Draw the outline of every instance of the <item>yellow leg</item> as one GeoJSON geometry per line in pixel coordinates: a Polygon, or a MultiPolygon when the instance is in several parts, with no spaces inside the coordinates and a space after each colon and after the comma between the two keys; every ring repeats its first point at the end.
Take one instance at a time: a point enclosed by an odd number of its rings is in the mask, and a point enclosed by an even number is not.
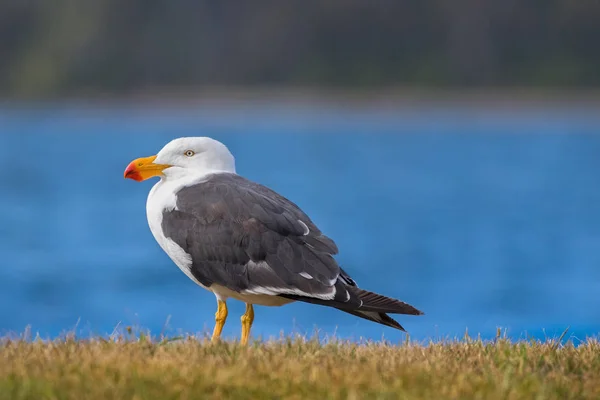
{"type": "Polygon", "coordinates": [[[254,319],[253,305],[246,303],[246,309],[245,313],[241,317],[242,328],[241,345],[247,345],[250,334],[251,327],[254,319]]]}
{"type": "Polygon", "coordinates": [[[223,327],[227,318],[228,312],[227,307],[225,301],[218,300],[218,308],[215,314],[215,324],[211,341],[215,342],[219,340],[222,332],[223,327]]]}

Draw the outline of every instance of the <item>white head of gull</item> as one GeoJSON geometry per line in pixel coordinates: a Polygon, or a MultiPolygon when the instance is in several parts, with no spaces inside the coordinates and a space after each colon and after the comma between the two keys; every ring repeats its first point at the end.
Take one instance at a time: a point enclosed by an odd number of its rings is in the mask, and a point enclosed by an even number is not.
{"type": "Polygon", "coordinates": [[[137,159],[132,162],[125,171],[125,177],[140,181],[155,176],[168,180],[191,176],[202,176],[211,173],[225,172],[230,173],[235,173],[235,159],[229,150],[223,143],[208,137],[184,137],[173,140],[163,147],[155,156],[137,159]]]}

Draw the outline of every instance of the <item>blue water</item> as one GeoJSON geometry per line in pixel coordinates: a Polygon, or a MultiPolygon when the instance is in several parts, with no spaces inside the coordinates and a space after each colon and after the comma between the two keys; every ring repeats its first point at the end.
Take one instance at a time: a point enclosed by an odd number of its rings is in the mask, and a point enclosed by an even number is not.
{"type": "MultiPolygon", "coordinates": [[[[0,108],[0,333],[21,332],[30,324],[32,331],[53,337],[73,328],[85,333],[110,334],[118,324],[148,327],[155,333],[202,332],[211,330],[215,308],[214,296],[193,284],[161,251],[148,230],[144,203],[152,182],[138,183],[123,179],[122,172],[131,159],[156,153],[171,138],[206,134],[225,142],[237,158],[238,173],[267,185],[298,203],[340,247],[339,261],[363,288],[400,298],[425,311],[425,317],[397,317],[415,339],[434,339],[470,333],[491,337],[500,326],[513,338],[556,336],[568,326],[573,337],[581,339],[600,332],[600,119],[589,112],[557,108],[515,112],[461,108],[357,108],[275,105],[161,107],[157,105],[140,106],[39,105],[0,108]]],[[[315,327],[340,337],[403,340],[404,334],[332,309],[304,304],[294,304],[279,308],[257,307],[254,334],[266,337],[292,332],[311,333],[315,327]]],[[[232,301],[225,336],[238,336],[243,305],[232,301]]]]}

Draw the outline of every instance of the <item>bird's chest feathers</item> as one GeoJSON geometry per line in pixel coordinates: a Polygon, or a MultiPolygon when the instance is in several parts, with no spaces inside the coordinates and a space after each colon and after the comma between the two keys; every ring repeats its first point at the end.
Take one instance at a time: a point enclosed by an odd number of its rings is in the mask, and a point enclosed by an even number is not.
{"type": "Polygon", "coordinates": [[[157,241],[161,242],[165,238],[162,229],[162,220],[164,211],[172,210],[176,208],[176,195],[171,185],[161,182],[159,182],[153,187],[148,196],[146,207],[149,226],[157,241]]]}
{"type": "Polygon", "coordinates": [[[176,193],[179,189],[177,186],[162,182],[160,182],[154,186],[149,195],[146,206],[148,223],[151,231],[156,240],[160,246],[180,269],[191,279],[199,285],[204,287],[193,275],[191,271],[192,263],[192,259],[191,255],[187,253],[174,241],[164,235],[162,227],[163,213],[176,208],[176,193]]]}

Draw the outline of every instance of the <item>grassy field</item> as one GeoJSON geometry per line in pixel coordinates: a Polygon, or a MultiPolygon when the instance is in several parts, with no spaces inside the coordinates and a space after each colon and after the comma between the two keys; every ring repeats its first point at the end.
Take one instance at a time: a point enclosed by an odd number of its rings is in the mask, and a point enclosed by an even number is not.
{"type": "Polygon", "coordinates": [[[143,335],[135,338],[103,339],[66,339],[53,341],[5,339],[0,342],[0,399],[207,399],[214,398],[257,399],[578,399],[600,399],[600,341],[590,339],[575,346],[570,343],[563,345],[558,341],[512,343],[504,339],[487,342],[465,338],[454,342],[420,344],[408,342],[402,344],[378,343],[321,342],[317,340],[289,339],[267,342],[255,342],[246,349],[232,342],[213,344],[202,339],[153,340],[143,335]]]}

